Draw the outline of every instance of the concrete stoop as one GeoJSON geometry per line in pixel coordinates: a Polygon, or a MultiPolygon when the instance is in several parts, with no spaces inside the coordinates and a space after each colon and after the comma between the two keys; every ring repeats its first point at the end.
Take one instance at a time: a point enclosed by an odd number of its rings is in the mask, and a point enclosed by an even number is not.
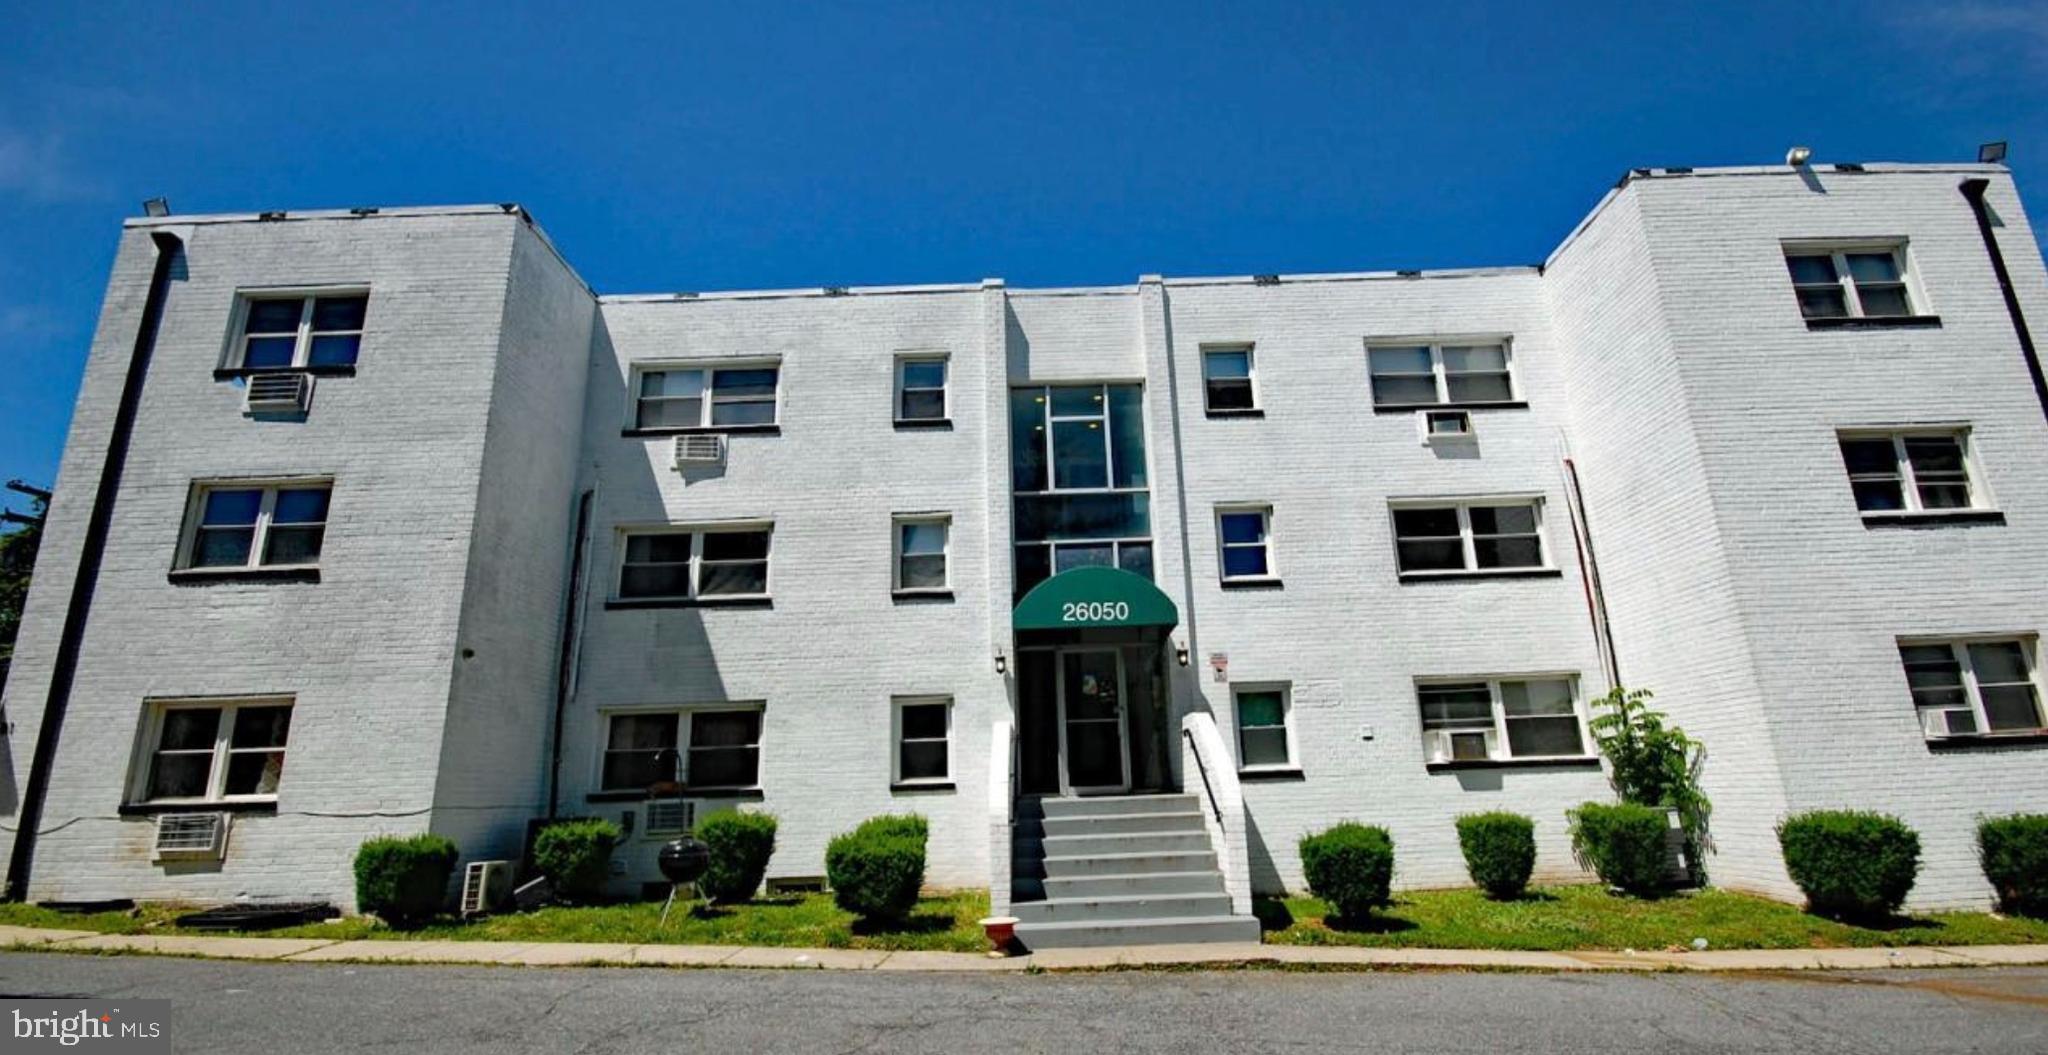
{"type": "Polygon", "coordinates": [[[1233,915],[1221,871],[1195,796],[1190,795],[1141,795],[1097,798],[1026,798],[1019,801],[1013,840],[1012,914],[1018,919],[1017,940],[1029,950],[1204,943],[1258,942],[1260,933],[1255,917],[1233,915]]]}

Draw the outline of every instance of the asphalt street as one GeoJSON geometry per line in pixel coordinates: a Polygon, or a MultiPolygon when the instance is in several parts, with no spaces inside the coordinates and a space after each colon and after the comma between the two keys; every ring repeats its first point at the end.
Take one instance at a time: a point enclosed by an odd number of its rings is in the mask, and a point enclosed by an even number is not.
{"type": "MultiPolygon", "coordinates": [[[[1045,1052],[1518,1052],[1583,1054],[1664,1052],[2048,1052],[2048,969],[2013,968],[1784,975],[1197,972],[1014,975],[572,968],[568,969],[272,964],[56,954],[0,954],[0,997],[167,998],[175,1001],[171,1035],[178,1050],[227,1054],[365,1051],[650,1053],[1045,1052]]],[[[2,1035],[0,1051],[21,1050],[2,1035]]]]}

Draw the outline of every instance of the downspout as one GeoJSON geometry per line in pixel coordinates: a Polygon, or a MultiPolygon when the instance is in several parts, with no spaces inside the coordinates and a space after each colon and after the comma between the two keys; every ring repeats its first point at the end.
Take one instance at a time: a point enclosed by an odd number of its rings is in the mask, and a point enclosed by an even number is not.
{"type": "Polygon", "coordinates": [[[24,791],[4,892],[5,901],[25,901],[38,835],[60,733],[70,697],[123,470],[139,408],[142,391],[155,346],[174,265],[184,255],[181,238],[159,230],[149,235],[158,253],[92,505],[54,662],[49,689],[24,791]]]}
{"type": "Polygon", "coordinates": [[[571,564],[558,658],[558,672],[552,724],[548,787],[547,817],[552,820],[559,815],[559,779],[563,754],[562,739],[567,703],[571,694],[576,639],[579,629],[586,543],[593,493],[587,489],[579,496],[575,529],[572,541],[571,564]]]}
{"type": "Polygon", "coordinates": [[[1593,546],[1590,525],[1575,460],[1568,457],[1562,460],[1572,497],[1568,507],[1574,523],[1574,542],[1580,564],[1588,608],[1601,657],[1611,688],[1622,685],[1616,652],[1614,648],[1604,591],[1593,546]]]}
{"type": "Polygon", "coordinates": [[[2044,416],[2048,418],[2048,381],[2027,324],[2006,263],[1995,235],[1988,205],[1985,196],[1990,181],[1982,177],[1963,180],[1959,189],[1972,208],[1979,231],[1997,279],[2038,399],[2041,404],[2044,416]]]}

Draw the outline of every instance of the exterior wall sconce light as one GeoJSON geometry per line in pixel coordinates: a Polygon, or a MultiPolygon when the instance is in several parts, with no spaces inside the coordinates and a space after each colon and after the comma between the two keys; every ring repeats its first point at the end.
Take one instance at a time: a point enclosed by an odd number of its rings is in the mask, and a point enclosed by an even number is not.
{"type": "Polygon", "coordinates": [[[993,647],[993,660],[995,672],[999,675],[1007,674],[1007,658],[999,645],[993,647]]]}
{"type": "Polygon", "coordinates": [[[1173,642],[1176,660],[1179,666],[1186,667],[1190,665],[1190,650],[1186,642],[1177,640],[1173,642]]]}

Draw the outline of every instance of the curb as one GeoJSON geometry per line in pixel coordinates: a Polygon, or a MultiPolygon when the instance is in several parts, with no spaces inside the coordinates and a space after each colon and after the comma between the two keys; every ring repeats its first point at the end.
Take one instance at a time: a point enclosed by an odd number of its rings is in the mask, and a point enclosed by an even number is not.
{"type": "Polygon", "coordinates": [[[301,939],[132,935],[0,926],[0,948],[9,951],[152,955],[269,962],[853,970],[990,973],[1200,968],[1505,970],[1546,972],[1647,971],[1735,972],[2048,965],[2048,945],[1925,946],[1778,950],[1716,950],[1700,952],[1577,951],[1561,952],[1274,945],[1231,943],[1049,950],[1008,959],[953,952],[689,945],[301,939]]]}

